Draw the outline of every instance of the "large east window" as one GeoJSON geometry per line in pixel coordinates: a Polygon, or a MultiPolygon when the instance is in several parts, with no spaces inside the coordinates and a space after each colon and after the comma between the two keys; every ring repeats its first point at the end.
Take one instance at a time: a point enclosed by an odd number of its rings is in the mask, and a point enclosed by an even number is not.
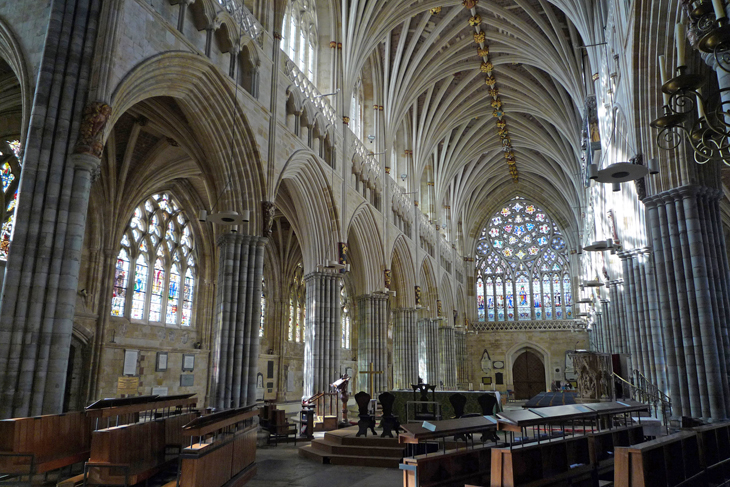
{"type": "Polygon", "coordinates": [[[167,192],[153,195],[136,208],[121,240],[121,247],[116,262],[111,310],[111,315],[162,325],[190,327],[192,321],[194,294],[196,287],[196,262],[193,236],[189,221],[180,207],[167,192]]]}
{"type": "Polygon", "coordinates": [[[573,319],[573,309],[570,270],[565,242],[559,229],[546,212],[533,203],[519,197],[512,200],[490,218],[488,224],[482,231],[477,246],[476,290],[479,321],[493,322],[566,319],[573,319]]]}
{"type": "Polygon", "coordinates": [[[291,0],[285,13],[283,26],[284,30],[282,45],[283,50],[288,56],[311,81],[315,83],[318,42],[317,15],[314,0],[291,0]]]}
{"type": "Polygon", "coordinates": [[[7,260],[14,231],[15,217],[15,211],[17,204],[17,200],[19,193],[19,183],[21,171],[21,156],[20,152],[21,146],[19,140],[6,140],[6,148],[0,150],[0,174],[2,181],[2,207],[0,207],[0,216],[2,223],[0,227],[0,260],[7,260]]]}

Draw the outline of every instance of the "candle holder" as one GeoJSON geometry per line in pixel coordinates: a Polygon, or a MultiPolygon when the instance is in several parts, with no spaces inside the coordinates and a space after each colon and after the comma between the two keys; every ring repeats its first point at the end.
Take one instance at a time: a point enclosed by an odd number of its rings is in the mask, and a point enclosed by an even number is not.
{"type": "Polygon", "coordinates": [[[719,67],[730,74],[730,21],[727,17],[723,17],[714,22],[708,32],[701,37],[697,44],[697,48],[702,52],[713,55],[719,67]]]}

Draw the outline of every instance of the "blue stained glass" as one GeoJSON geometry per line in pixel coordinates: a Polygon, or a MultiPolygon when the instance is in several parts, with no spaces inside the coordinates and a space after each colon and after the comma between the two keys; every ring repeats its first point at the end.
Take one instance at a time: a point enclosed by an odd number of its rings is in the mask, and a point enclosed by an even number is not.
{"type": "Polygon", "coordinates": [[[12,173],[12,169],[9,163],[5,162],[2,167],[0,174],[2,179],[3,191],[6,192],[10,185],[15,179],[15,175],[12,173]]]}
{"type": "Polygon", "coordinates": [[[135,270],[135,279],[131,318],[140,320],[144,318],[144,312],[147,286],[148,272],[148,266],[144,255],[140,255],[136,261],[135,270]]]}
{"type": "Polygon", "coordinates": [[[178,267],[175,263],[171,268],[170,273],[170,278],[168,290],[168,299],[166,311],[166,324],[177,324],[178,318],[179,291],[180,275],[178,269],[178,267]]]}

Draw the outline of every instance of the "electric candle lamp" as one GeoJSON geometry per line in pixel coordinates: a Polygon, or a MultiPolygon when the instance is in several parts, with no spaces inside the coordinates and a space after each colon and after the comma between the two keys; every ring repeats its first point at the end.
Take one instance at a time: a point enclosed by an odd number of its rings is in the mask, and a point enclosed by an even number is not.
{"type": "Polygon", "coordinates": [[[716,19],[718,20],[722,18],[726,17],[723,1],[724,0],[713,0],[713,5],[716,19]]]}
{"type": "Polygon", "coordinates": [[[677,68],[686,66],[685,61],[686,34],[685,27],[683,23],[677,23],[675,29],[675,35],[677,58],[677,68]]]}
{"type": "MultiPolygon", "coordinates": [[[[668,81],[667,76],[665,56],[660,54],[659,59],[659,66],[662,85],[664,85],[668,81]]],[[[664,106],[668,106],[670,102],[670,98],[669,94],[662,92],[663,96],[664,106]]]]}

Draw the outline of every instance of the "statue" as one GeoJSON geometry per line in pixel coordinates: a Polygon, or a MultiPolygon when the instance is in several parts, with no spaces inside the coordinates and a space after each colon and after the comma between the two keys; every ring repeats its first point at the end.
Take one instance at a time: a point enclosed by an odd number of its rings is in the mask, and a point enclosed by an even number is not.
{"type": "Polygon", "coordinates": [[[92,102],[85,107],[82,120],[79,129],[78,138],[73,153],[90,155],[101,159],[104,145],[103,142],[103,131],[110,116],[112,111],[110,106],[102,102],[92,102]]]}
{"type": "Polygon", "coordinates": [[[273,232],[273,225],[276,208],[273,202],[267,201],[263,201],[262,203],[263,225],[262,236],[266,238],[270,238],[273,232]]]}

